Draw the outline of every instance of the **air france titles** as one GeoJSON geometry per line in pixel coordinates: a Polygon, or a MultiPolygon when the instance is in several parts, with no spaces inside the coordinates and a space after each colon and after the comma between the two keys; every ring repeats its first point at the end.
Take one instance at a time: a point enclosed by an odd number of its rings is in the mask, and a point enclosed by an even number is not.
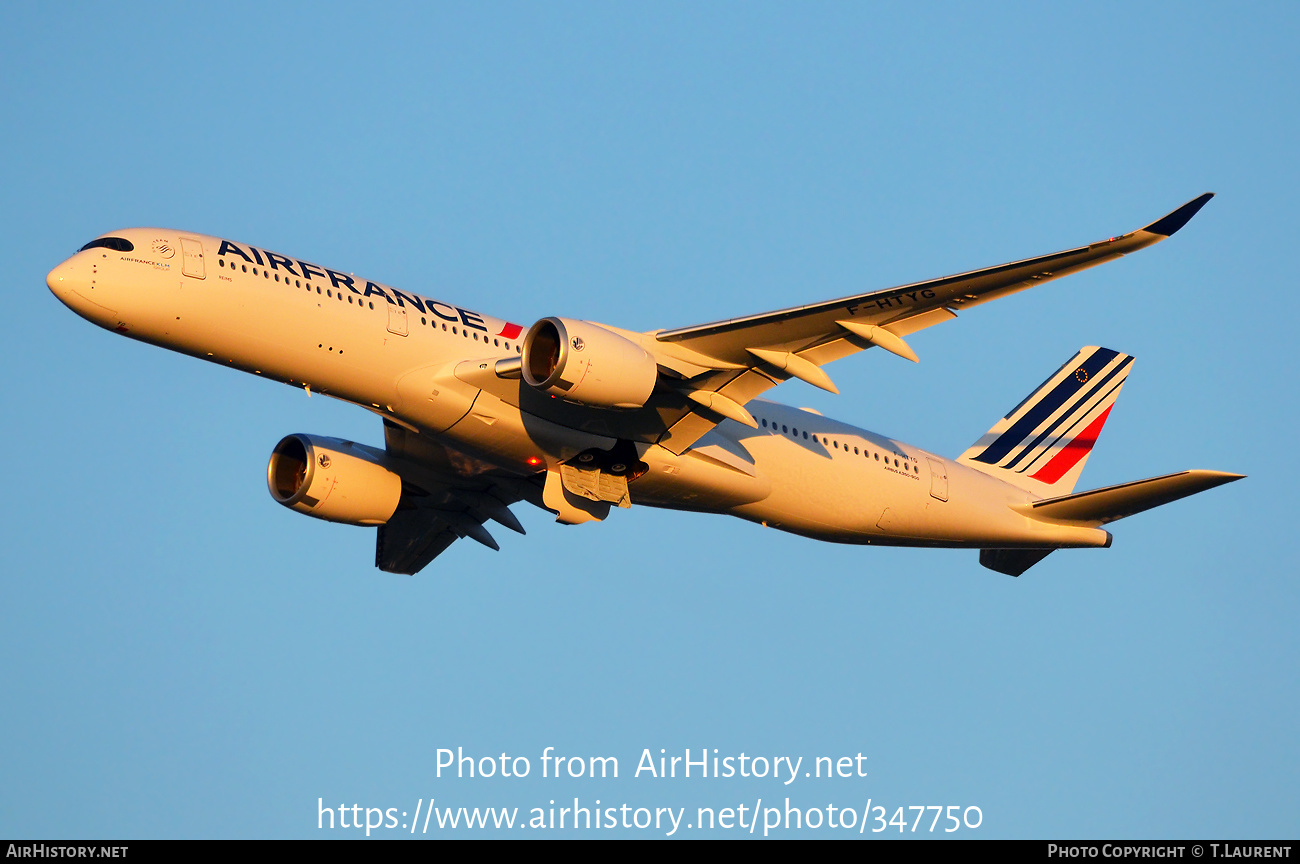
{"type": "Polygon", "coordinates": [[[328,279],[334,290],[341,292],[345,289],[358,297],[381,298],[389,304],[403,308],[409,305],[420,312],[442,320],[487,333],[488,329],[478,313],[442,302],[404,292],[366,280],[364,290],[357,287],[358,280],[351,275],[249,246],[247,250],[228,240],[222,240],[218,255],[219,259],[232,261],[229,266],[234,267],[233,256],[241,258],[246,266],[260,266],[273,273],[284,273],[312,284],[312,276],[317,277],[322,285],[328,279]]]}

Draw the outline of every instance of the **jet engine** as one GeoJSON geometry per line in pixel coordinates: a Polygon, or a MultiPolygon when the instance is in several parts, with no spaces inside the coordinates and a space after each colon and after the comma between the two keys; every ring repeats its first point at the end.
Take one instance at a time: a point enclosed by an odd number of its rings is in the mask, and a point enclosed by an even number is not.
{"type": "Polygon", "coordinates": [[[658,370],[655,358],[638,344],[604,327],[590,322],[556,317],[538,320],[529,330],[524,340],[522,355],[522,376],[531,387],[564,399],[593,407],[608,408],[640,408],[649,399],[657,379],[658,370]]]}
{"type": "Polygon", "coordinates": [[[396,510],[402,494],[402,482],[400,476],[382,465],[370,450],[349,441],[294,433],[282,439],[273,450],[267,469],[268,488],[275,500],[295,511],[328,521],[367,526],[386,524],[396,510]]]}

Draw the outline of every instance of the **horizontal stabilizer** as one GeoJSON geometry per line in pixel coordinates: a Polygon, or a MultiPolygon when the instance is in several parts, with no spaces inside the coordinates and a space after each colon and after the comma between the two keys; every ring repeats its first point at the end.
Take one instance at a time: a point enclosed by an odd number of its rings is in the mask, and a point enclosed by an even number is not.
{"type": "Polygon", "coordinates": [[[1036,502],[1024,510],[1029,516],[1047,520],[1095,525],[1106,524],[1214,487],[1240,479],[1246,475],[1206,470],[1191,470],[1036,502]]]}
{"type": "Polygon", "coordinates": [[[1017,577],[1051,553],[1054,549],[984,549],[980,551],[979,561],[982,566],[1000,573],[1017,577]]]}

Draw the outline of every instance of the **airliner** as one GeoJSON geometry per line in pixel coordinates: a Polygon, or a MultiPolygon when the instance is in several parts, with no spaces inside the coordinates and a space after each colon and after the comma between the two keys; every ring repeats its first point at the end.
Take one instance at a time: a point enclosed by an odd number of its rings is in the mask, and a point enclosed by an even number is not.
{"type": "Polygon", "coordinates": [[[92,323],[122,335],[355,404],[383,418],[383,447],[313,434],[288,434],[273,448],[266,471],[270,494],[280,505],[322,520],[377,528],[375,563],[383,571],[414,575],[460,537],[498,548],[485,523],[525,532],[510,505],[528,501],[568,525],[605,520],[611,510],[636,505],[725,514],[811,538],[850,544],[979,549],[982,566],[1017,577],[1057,548],[1110,547],[1110,522],[1243,477],[1220,471],[1190,470],[1083,492],[1073,490],[1134,361],[1131,355],[1099,346],[1084,346],[956,459],[760,396],[791,377],[837,394],[825,365],[868,348],[916,362],[909,335],[957,317],[972,307],[1137,251],[1175,234],[1213,197],[1207,192],[1140,230],[1057,253],[908,285],[700,325],[643,332],[555,315],[524,325],[237,241],[174,230],[137,227],[100,236],[48,273],[47,286],[61,302],[92,323]]]}

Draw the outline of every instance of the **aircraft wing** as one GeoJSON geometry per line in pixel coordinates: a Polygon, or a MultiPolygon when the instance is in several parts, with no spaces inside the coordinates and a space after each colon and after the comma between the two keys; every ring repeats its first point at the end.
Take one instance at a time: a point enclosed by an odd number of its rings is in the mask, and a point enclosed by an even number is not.
{"type": "Polygon", "coordinates": [[[656,353],[679,361],[691,400],[698,404],[675,421],[660,442],[675,452],[682,452],[724,416],[746,422],[747,413],[736,409],[780,381],[796,377],[833,392],[839,392],[820,366],[868,347],[880,347],[914,361],[918,358],[902,337],[955,317],[960,311],[1120,257],[1166,239],[1180,229],[1214,196],[1206,192],[1160,219],[1133,232],[1048,255],[893,288],[707,324],[648,333],[646,341],[654,340],[656,353]]]}
{"type": "Polygon", "coordinates": [[[376,542],[376,566],[383,571],[411,575],[416,574],[458,539],[469,537],[495,550],[500,548],[484,525],[490,519],[523,535],[524,529],[507,506],[524,498],[517,481],[495,476],[490,467],[389,422],[385,422],[386,455],[403,476],[403,495],[397,511],[385,525],[379,527],[376,542]]]}

